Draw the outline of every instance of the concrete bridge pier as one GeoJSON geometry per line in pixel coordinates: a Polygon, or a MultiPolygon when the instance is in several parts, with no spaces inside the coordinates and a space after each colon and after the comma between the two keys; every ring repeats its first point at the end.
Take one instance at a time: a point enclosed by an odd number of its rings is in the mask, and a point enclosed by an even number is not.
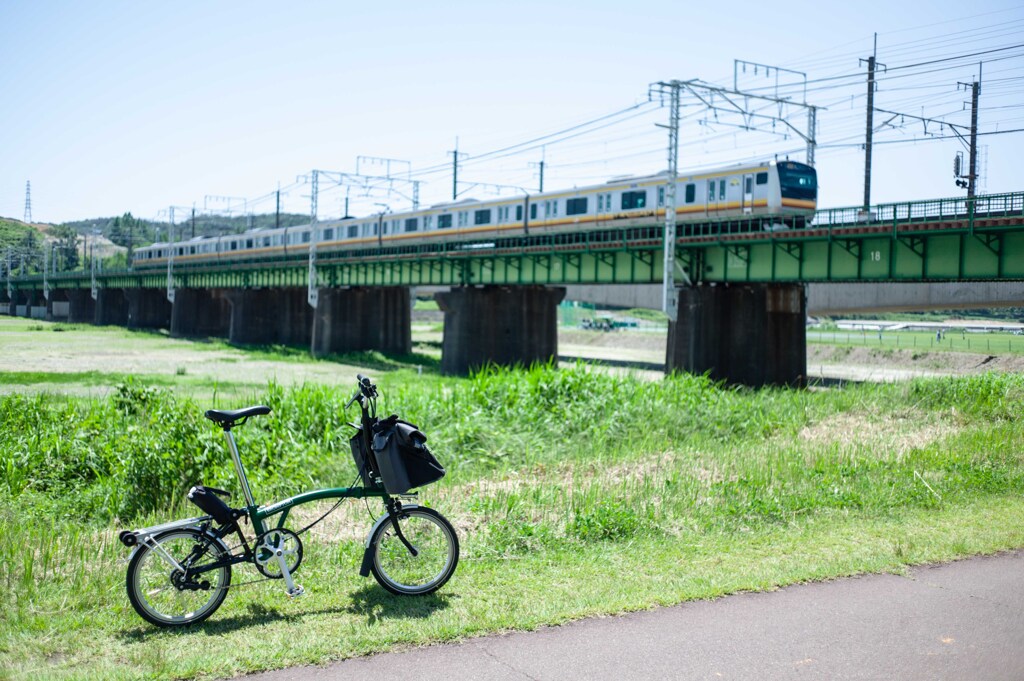
{"type": "Polygon", "coordinates": [[[171,311],[170,334],[174,337],[227,337],[230,327],[230,305],[222,289],[177,289],[171,311]]]}
{"type": "Polygon", "coordinates": [[[172,304],[168,302],[165,289],[138,288],[136,289],[124,289],[124,295],[127,305],[127,319],[126,324],[129,329],[169,329],[171,325],[172,304]]]}
{"type": "Polygon", "coordinates": [[[565,288],[537,286],[508,287],[502,286],[456,287],[447,292],[435,293],[435,298],[445,315],[441,369],[444,374],[464,374],[488,364],[527,366],[535,362],[545,362],[557,357],[557,307],[565,295],[565,288]]]}
{"type": "Polygon", "coordinates": [[[230,306],[230,324],[228,337],[231,343],[246,344],[268,344],[307,345],[311,343],[314,312],[307,302],[307,288],[290,287],[278,289],[231,289],[225,293],[230,306]]]}
{"type": "Polygon", "coordinates": [[[69,314],[70,302],[67,289],[50,289],[49,296],[46,301],[46,319],[49,321],[67,321],[69,314]]]}
{"type": "Polygon", "coordinates": [[[92,298],[90,289],[69,289],[66,294],[69,302],[68,319],[69,323],[94,323],[96,316],[96,301],[92,298]]]}
{"type": "Polygon", "coordinates": [[[103,288],[98,290],[95,308],[95,316],[94,323],[98,325],[106,325],[127,326],[129,318],[129,307],[124,288],[103,288]]]}
{"type": "Polygon", "coordinates": [[[313,315],[311,351],[315,357],[327,354],[369,350],[398,354],[410,354],[412,349],[411,334],[411,296],[409,287],[355,287],[344,289],[319,289],[318,306],[313,315]]]}
{"type": "Polygon", "coordinates": [[[736,284],[700,285],[680,288],[678,322],[670,323],[665,371],[679,370],[699,374],[708,372],[711,378],[748,386],[781,385],[803,386],[806,379],[806,294],[802,284],[773,284],[746,283],[736,284]]]}

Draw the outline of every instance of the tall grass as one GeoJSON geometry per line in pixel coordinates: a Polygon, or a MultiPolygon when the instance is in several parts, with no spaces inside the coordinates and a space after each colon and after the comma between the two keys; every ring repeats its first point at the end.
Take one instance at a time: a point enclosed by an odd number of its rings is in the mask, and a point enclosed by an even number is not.
{"type": "MultiPolygon", "coordinates": [[[[581,365],[560,370],[543,366],[525,370],[490,369],[464,380],[397,371],[382,378],[381,412],[397,412],[423,428],[449,475],[422,495],[454,522],[462,539],[463,571],[484,593],[510,562],[543,560],[569,571],[582,555],[628,556],[633,544],[660,552],[655,574],[702,547],[745,546],[745,538],[797,536],[806,528],[899,520],[909,514],[950,512],[1017,494],[1024,483],[1024,462],[1019,447],[1024,429],[1016,417],[1024,402],[1024,378],[1008,374],[921,381],[899,385],[861,385],[827,392],[729,389],[701,377],[673,376],[654,382],[590,371],[581,365]]],[[[202,405],[161,388],[128,381],[107,398],[86,400],[10,396],[0,398],[0,583],[7,587],[0,602],[9,626],[0,640],[0,654],[33,660],[91,650],[97,630],[114,646],[126,647],[124,629],[136,623],[123,594],[125,548],[116,541],[116,527],[152,524],[193,510],[178,508],[189,486],[198,482],[236,489],[220,430],[201,417],[206,407],[234,408],[241,404],[202,405]]],[[[254,419],[236,433],[258,499],[266,501],[311,487],[348,484],[355,476],[345,422],[356,415],[342,411],[350,390],[314,385],[291,388],[270,384],[251,399],[272,406],[273,415],[254,419]]],[[[315,548],[304,576],[323,589],[356,571],[361,537],[371,524],[355,502],[315,529],[310,546],[327,541],[330,560],[317,564],[315,548]]],[[[228,599],[224,618],[237,621],[259,611],[261,593],[242,590],[228,599]]],[[[355,582],[341,581],[324,606],[348,613],[355,582]]],[[[171,676],[187,674],[165,660],[149,668],[171,676]]],[[[518,582],[526,600],[545,600],[518,582]]],[[[900,555],[919,555],[919,549],[900,545],[900,555]]],[[[254,577],[240,566],[239,581],[254,577]]],[[[295,511],[296,530],[306,517],[295,511]]]]}

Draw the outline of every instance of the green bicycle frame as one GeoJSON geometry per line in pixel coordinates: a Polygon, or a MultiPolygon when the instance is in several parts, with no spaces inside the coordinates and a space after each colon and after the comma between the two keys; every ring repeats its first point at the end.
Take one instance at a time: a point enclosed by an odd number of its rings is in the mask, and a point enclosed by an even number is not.
{"type": "Polygon", "coordinates": [[[390,495],[383,489],[373,489],[360,486],[350,487],[329,488],[302,493],[262,508],[254,500],[248,480],[231,429],[224,430],[233,464],[246,501],[246,512],[258,536],[267,530],[263,521],[277,514],[281,514],[275,527],[282,528],[291,509],[302,504],[323,499],[335,499],[377,497],[387,499],[390,495]]]}

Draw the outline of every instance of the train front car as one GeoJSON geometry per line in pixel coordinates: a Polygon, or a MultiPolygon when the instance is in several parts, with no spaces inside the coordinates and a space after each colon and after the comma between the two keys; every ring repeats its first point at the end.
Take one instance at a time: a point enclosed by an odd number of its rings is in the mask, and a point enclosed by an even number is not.
{"type": "Polygon", "coordinates": [[[802,227],[812,219],[816,210],[818,187],[816,172],[814,168],[802,163],[790,161],[776,163],[781,197],[781,211],[785,217],[785,222],[790,224],[794,227],[802,227]]]}

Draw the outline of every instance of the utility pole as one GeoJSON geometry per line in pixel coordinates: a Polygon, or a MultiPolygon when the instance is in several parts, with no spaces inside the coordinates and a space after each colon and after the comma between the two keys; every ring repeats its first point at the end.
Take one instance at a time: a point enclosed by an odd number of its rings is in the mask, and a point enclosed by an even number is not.
{"type": "Polygon", "coordinates": [[[866,212],[870,210],[871,173],[872,159],[873,116],[874,108],[875,74],[877,66],[877,33],[874,33],[873,55],[866,59],[860,59],[861,64],[866,61],[868,65],[867,96],[867,113],[865,147],[865,165],[863,210],[866,212]]]}
{"type": "Polygon", "coordinates": [[[668,153],[668,175],[665,196],[665,224],[664,245],[663,310],[671,322],[677,321],[678,313],[678,291],[675,285],[675,266],[676,228],[675,209],[678,168],[678,149],[680,106],[680,83],[673,80],[670,84],[669,138],[668,153]]]}
{"type": "Polygon", "coordinates": [[[318,195],[319,170],[313,169],[311,180],[311,221],[309,251],[307,303],[316,310],[318,306],[318,298],[319,290],[317,278],[316,263],[318,195]]]}
{"type": "Polygon", "coordinates": [[[6,261],[7,289],[8,299],[12,301],[12,305],[13,303],[12,269],[12,252],[10,246],[7,250],[6,261]]]}
{"type": "Polygon", "coordinates": [[[531,162],[529,166],[538,168],[539,174],[539,186],[538,193],[544,193],[544,181],[545,159],[545,155],[546,147],[542,147],[542,159],[536,163],[531,162]]]}
{"type": "Polygon", "coordinates": [[[276,192],[275,222],[275,229],[280,227],[280,189],[279,186],[276,192]]]}
{"type": "Polygon", "coordinates": [[[678,313],[678,291],[675,284],[676,219],[675,215],[676,195],[676,187],[678,176],[678,151],[681,91],[685,84],[677,79],[666,83],[662,82],[657,84],[659,91],[663,93],[667,90],[669,95],[669,125],[656,124],[669,130],[668,152],[668,175],[666,179],[665,198],[665,220],[663,250],[663,310],[671,322],[677,321],[678,313]]]}
{"type": "Polygon", "coordinates": [[[458,168],[460,153],[458,150],[458,136],[456,140],[455,150],[447,152],[453,157],[453,177],[452,200],[455,201],[458,195],[457,184],[458,186],[458,168]]]}
{"type": "Polygon", "coordinates": [[[196,223],[195,218],[195,208],[193,205],[191,212],[191,238],[194,239],[196,235],[195,230],[196,223]]]}
{"type": "Polygon", "coordinates": [[[44,243],[43,248],[44,253],[43,278],[43,293],[44,299],[49,300],[50,289],[49,288],[50,251],[44,243]]]}
{"type": "MultiPolygon", "coordinates": [[[[969,149],[969,167],[967,179],[967,199],[975,198],[978,178],[977,167],[977,135],[979,102],[982,71],[982,63],[979,63],[979,70],[978,79],[970,84],[972,94],[971,107],[971,119],[969,149]]],[[[968,83],[958,83],[958,86],[962,86],[966,89],[968,83]]]]}
{"type": "Polygon", "coordinates": [[[93,230],[93,237],[90,249],[91,288],[91,296],[93,300],[98,300],[98,286],[96,278],[97,265],[95,258],[95,242],[99,232],[95,227],[93,230]]]}
{"type": "Polygon", "coordinates": [[[175,297],[175,291],[173,279],[173,267],[174,245],[173,229],[174,225],[174,208],[172,205],[169,209],[168,242],[167,274],[166,295],[169,302],[174,303],[175,297]]]}

